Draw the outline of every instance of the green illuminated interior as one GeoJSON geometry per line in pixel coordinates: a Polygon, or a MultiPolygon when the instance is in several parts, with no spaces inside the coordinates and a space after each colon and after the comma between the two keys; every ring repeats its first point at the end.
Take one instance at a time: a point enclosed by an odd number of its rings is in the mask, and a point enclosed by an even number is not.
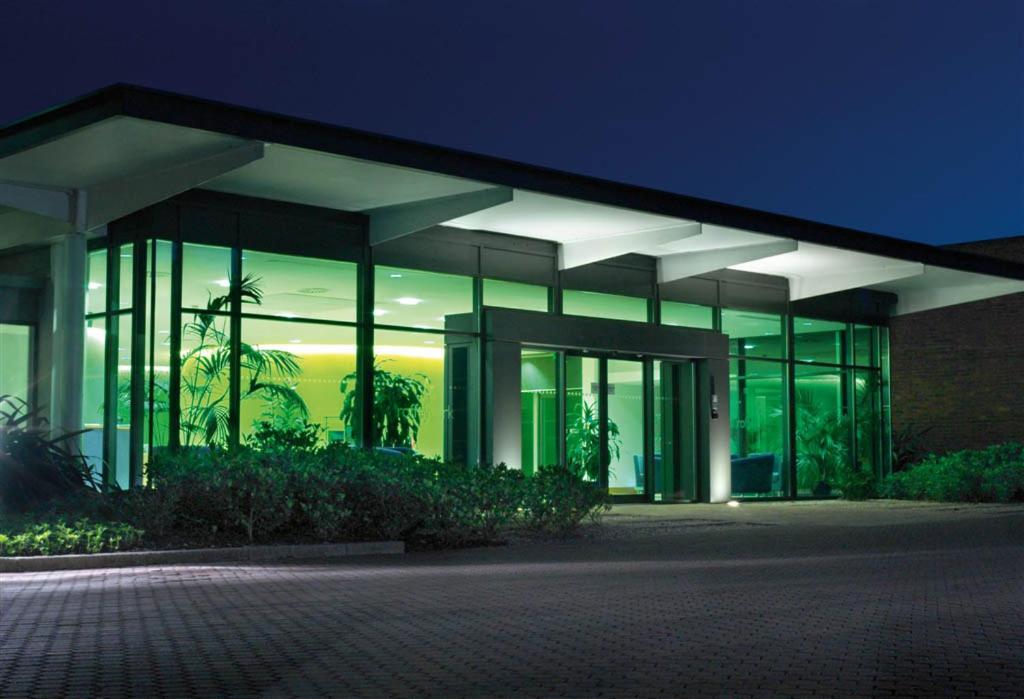
{"type": "MultiPolygon", "coordinates": [[[[172,297],[172,242],[155,240],[89,252],[83,404],[86,454],[97,469],[106,461],[109,480],[129,486],[129,437],[133,428],[142,429],[142,464],[154,449],[174,443],[198,446],[248,439],[261,421],[284,428],[310,422],[323,427],[323,441],[356,442],[360,433],[357,403],[358,269],[357,263],[188,243],[181,244],[180,305],[172,297]],[[136,290],[131,283],[136,248],[145,261],[145,285],[136,290]],[[133,347],[132,317],[143,319],[143,348],[133,347]],[[142,387],[131,384],[131,366],[142,356],[142,387]],[[176,397],[169,395],[174,362],[180,370],[176,397]],[[238,361],[238,387],[230,386],[233,361],[238,361]],[[238,395],[238,416],[232,416],[232,390],[238,395]],[[176,337],[181,354],[171,354],[176,337]],[[114,294],[106,286],[116,279],[114,294]]],[[[839,467],[861,467],[880,475],[885,468],[887,393],[882,370],[887,344],[884,328],[813,319],[663,300],[662,324],[708,329],[719,326],[730,338],[730,432],[735,496],[823,495],[823,482],[835,493],[839,467]],[[832,463],[814,450],[823,440],[831,445],[832,463]],[[793,330],[792,352],[787,351],[788,322],[793,330]],[[790,371],[795,391],[787,401],[790,371]]],[[[640,359],[606,358],[525,348],[521,360],[522,467],[528,474],[561,458],[592,480],[601,478],[599,430],[607,426],[608,484],[612,494],[633,495],[688,488],[661,463],[669,436],[661,419],[684,419],[664,381],[694,384],[692,365],[685,374],[660,361],[654,373],[654,475],[665,483],[645,484],[644,365],[640,359]],[[565,415],[558,416],[558,365],[564,358],[565,415]],[[602,365],[606,370],[607,393],[601,397],[602,365]]],[[[377,265],[373,277],[374,426],[379,424],[377,446],[410,450],[436,458],[457,453],[456,441],[464,440],[466,374],[453,375],[450,344],[461,339],[445,330],[447,316],[474,311],[474,281],[472,277],[377,265]]],[[[565,314],[647,322],[648,299],[567,289],[561,299],[565,314]]],[[[546,312],[551,291],[544,286],[484,278],[479,282],[482,304],[546,312]]],[[[4,329],[0,345],[4,357],[16,357],[20,344],[4,329]]],[[[6,372],[0,381],[15,385],[6,372]]]]}
{"type": "Polygon", "coordinates": [[[563,310],[565,314],[591,317],[644,322],[648,321],[648,301],[643,298],[587,291],[571,290],[563,290],[563,310]]]}
{"type": "Polygon", "coordinates": [[[549,289],[545,286],[491,279],[483,279],[483,305],[544,312],[549,311],[549,289]]]}
{"type": "Polygon", "coordinates": [[[714,308],[709,306],[671,301],[661,301],[661,323],[665,325],[680,326],[711,330],[714,326],[714,308]]]}

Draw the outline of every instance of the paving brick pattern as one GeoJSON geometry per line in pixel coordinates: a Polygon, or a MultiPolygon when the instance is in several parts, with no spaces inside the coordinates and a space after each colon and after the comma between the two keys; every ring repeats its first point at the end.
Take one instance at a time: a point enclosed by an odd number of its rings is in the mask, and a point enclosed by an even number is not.
{"type": "MultiPolygon", "coordinates": [[[[782,516],[759,524],[721,517],[706,509],[699,520],[653,520],[629,528],[625,517],[574,541],[521,544],[509,547],[286,565],[189,566],[7,575],[0,579],[0,693],[1,697],[117,696],[566,696],[1021,696],[1024,692],[1024,510],[969,517],[949,516],[874,526],[819,523],[804,510],[798,525],[782,516]]],[[[861,508],[858,517],[872,517],[872,508],[861,508]]]]}

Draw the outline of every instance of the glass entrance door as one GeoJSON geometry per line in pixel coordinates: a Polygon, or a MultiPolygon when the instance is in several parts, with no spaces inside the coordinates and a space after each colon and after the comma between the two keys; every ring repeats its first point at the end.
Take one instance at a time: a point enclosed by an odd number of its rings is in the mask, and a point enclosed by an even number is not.
{"type": "Polygon", "coordinates": [[[698,500],[700,491],[699,473],[701,441],[697,437],[700,426],[696,400],[697,364],[686,360],[627,359],[546,349],[523,347],[521,354],[521,467],[527,476],[544,466],[562,463],[585,479],[603,485],[613,497],[659,501],[698,500]]]}
{"type": "Polygon", "coordinates": [[[697,501],[700,488],[698,476],[700,442],[697,438],[699,428],[696,401],[697,372],[695,363],[691,361],[657,361],[653,366],[654,459],[652,500],[657,501],[697,501]]]}

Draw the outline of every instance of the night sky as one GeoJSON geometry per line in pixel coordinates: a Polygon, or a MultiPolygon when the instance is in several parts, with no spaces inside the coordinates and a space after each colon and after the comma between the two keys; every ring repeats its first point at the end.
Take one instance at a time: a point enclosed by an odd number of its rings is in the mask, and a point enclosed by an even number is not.
{"type": "Polygon", "coordinates": [[[707,2],[467,0],[463,2],[371,0],[208,2],[65,2],[0,0],[0,59],[4,85],[0,119],[3,124],[114,82],[135,83],[813,219],[938,244],[1024,233],[1024,0],[839,0],[707,2]]]}

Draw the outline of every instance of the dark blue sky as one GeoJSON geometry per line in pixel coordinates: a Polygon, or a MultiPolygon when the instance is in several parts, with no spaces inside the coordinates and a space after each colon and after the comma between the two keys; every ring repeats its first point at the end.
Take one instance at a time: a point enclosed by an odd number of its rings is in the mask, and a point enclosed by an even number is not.
{"type": "Polygon", "coordinates": [[[371,0],[208,2],[31,2],[3,2],[0,65],[4,66],[0,122],[7,122],[113,82],[131,82],[704,197],[936,244],[1024,233],[1024,1],[1020,0],[770,0],[685,2],[530,0],[409,1],[371,0]]]}

